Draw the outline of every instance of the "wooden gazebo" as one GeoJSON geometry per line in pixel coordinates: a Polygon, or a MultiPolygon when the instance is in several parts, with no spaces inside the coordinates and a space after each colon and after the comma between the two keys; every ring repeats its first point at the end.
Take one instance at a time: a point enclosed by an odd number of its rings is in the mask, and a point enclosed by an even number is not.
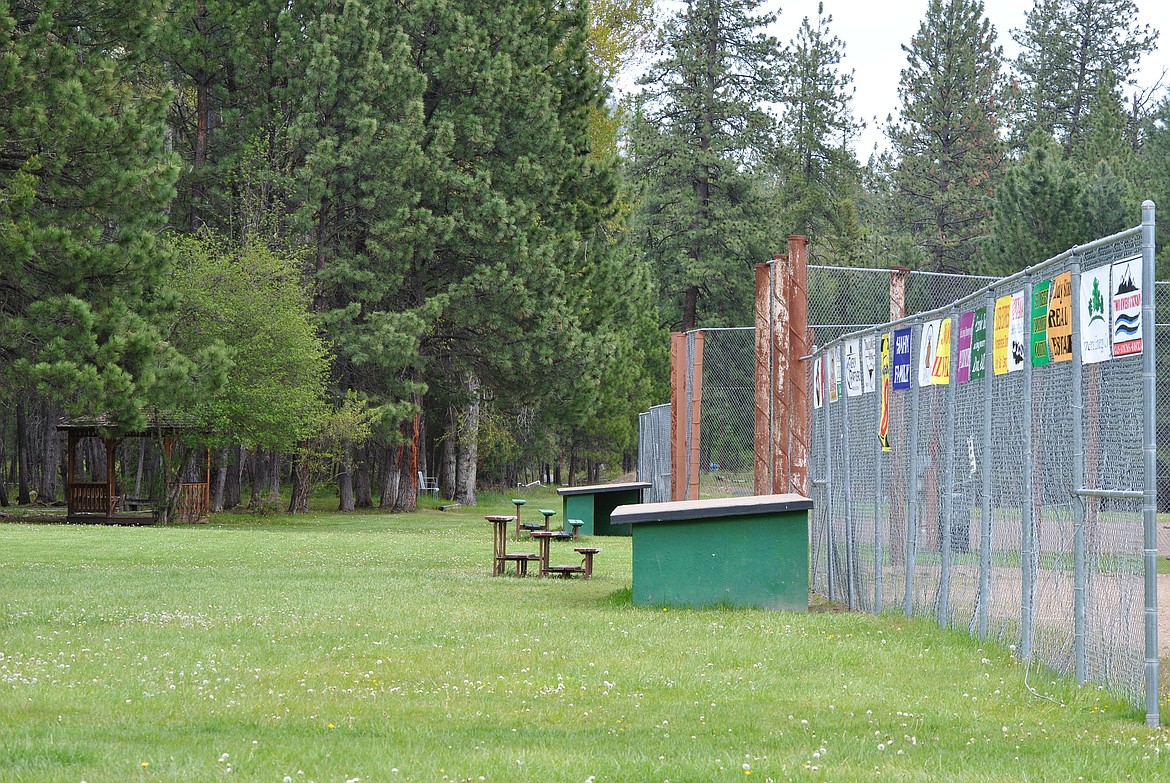
{"type": "MultiPolygon", "coordinates": [[[[67,459],[65,485],[68,522],[98,522],[118,524],[151,524],[158,521],[159,512],[149,498],[133,497],[119,490],[115,460],[117,446],[127,439],[146,439],[158,443],[169,456],[178,436],[189,428],[179,425],[154,425],[146,430],[112,435],[110,425],[103,421],[66,421],[58,425],[58,430],[67,434],[67,459]],[[103,443],[105,454],[105,480],[83,480],[78,477],[77,462],[77,447],[85,438],[95,438],[103,443]]],[[[210,451],[202,465],[202,481],[181,482],[178,500],[174,512],[175,522],[208,522],[210,506],[210,451]]]]}

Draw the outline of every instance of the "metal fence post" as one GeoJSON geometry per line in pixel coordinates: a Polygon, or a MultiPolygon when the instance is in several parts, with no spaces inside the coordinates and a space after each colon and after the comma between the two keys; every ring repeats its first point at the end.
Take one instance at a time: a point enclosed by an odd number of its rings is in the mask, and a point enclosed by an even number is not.
{"type": "Polygon", "coordinates": [[[983,455],[981,467],[981,485],[980,573],[978,607],[978,638],[985,642],[988,633],[992,555],[992,457],[993,405],[992,386],[994,373],[988,343],[992,342],[986,333],[993,322],[995,306],[995,290],[988,291],[985,303],[984,322],[985,333],[983,379],[983,396],[984,400],[982,440],[983,444],[983,455]]]}
{"type": "MultiPolygon", "coordinates": [[[[834,575],[835,554],[834,515],[834,497],[832,460],[833,454],[830,395],[829,384],[835,382],[828,368],[824,368],[823,376],[826,380],[826,386],[822,394],[822,409],[824,424],[824,433],[825,473],[824,482],[827,501],[826,530],[826,551],[828,596],[831,602],[836,600],[836,581],[834,575]]],[[[823,352],[822,362],[831,363],[831,349],[823,352]]]]}
{"type": "MultiPolygon", "coordinates": [[[[913,615],[914,600],[913,583],[917,537],[919,492],[918,487],[918,451],[919,399],[920,394],[917,373],[911,370],[911,419],[907,442],[910,458],[910,468],[905,551],[905,583],[904,612],[908,617],[913,615]]],[[[914,341],[914,332],[912,326],[911,335],[911,346],[914,341]]]]}
{"type": "Polygon", "coordinates": [[[948,316],[950,320],[948,370],[945,407],[947,419],[944,444],[945,453],[944,468],[945,472],[944,481],[945,493],[942,511],[943,525],[940,537],[941,565],[939,593],[938,620],[940,627],[948,627],[950,615],[950,586],[953,545],[952,541],[954,521],[954,470],[956,395],[955,388],[957,380],[955,368],[957,353],[957,312],[953,312],[948,316]]]}
{"type": "Polygon", "coordinates": [[[1078,685],[1084,685],[1087,674],[1086,594],[1087,573],[1086,558],[1085,500],[1079,489],[1086,487],[1083,384],[1081,336],[1082,324],[1081,309],[1078,301],[1081,281],[1082,257],[1074,250],[1070,260],[1072,307],[1072,327],[1071,408],[1076,419],[1072,428],[1072,489],[1074,580],[1074,642],[1075,674],[1078,685]]]}
{"type": "MultiPolygon", "coordinates": [[[[1033,438],[1033,402],[1031,351],[1027,347],[1023,370],[1022,453],[1023,457],[1021,513],[1022,540],[1021,545],[1022,593],[1021,624],[1021,659],[1027,661],[1031,659],[1034,633],[1034,599],[1036,574],[1033,567],[1036,547],[1033,513],[1033,462],[1032,458],[1033,438]]],[[[1029,317],[1033,293],[1033,284],[1030,275],[1025,275],[1024,295],[1025,323],[1031,322],[1029,317]]],[[[1026,332],[1030,337],[1030,326],[1026,332]]],[[[1025,338],[1026,342],[1030,342],[1030,338],[1025,338]]]]}
{"type": "MultiPolygon", "coordinates": [[[[851,611],[855,609],[855,578],[856,552],[854,546],[854,535],[852,505],[852,475],[850,447],[850,430],[848,400],[848,380],[846,379],[838,399],[841,415],[843,478],[843,509],[845,525],[847,606],[851,611]]],[[[842,353],[842,346],[838,345],[833,349],[839,356],[839,366],[843,372],[847,372],[842,353]]]]}
{"type": "Polygon", "coordinates": [[[1142,310],[1143,360],[1144,460],[1144,487],[1143,510],[1144,556],[1146,721],[1149,727],[1159,726],[1157,624],[1157,581],[1156,570],[1157,548],[1156,519],[1157,501],[1155,396],[1156,392],[1155,337],[1156,303],[1155,280],[1155,204],[1148,200],[1142,203],[1142,310]]]}
{"type": "MultiPolygon", "coordinates": [[[[879,441],[876,451],[874,462],[875,477],[874,482],[874,510],[875,528],[874,535],[875,557],[875,573],[874,596],[875,614],[882,611],[883,568],[882,505],[883,492],[882,475],[883,452],[879,441]]],[[[875,348],[878,353],[876,360],[877,367],[875,389],[875,401],[877,412],[875,419],[880,424],[882,413],[882,400],[884,379],[882,375],[880,350],[882,335],[879,331],[875,336],[875,348]]]]}

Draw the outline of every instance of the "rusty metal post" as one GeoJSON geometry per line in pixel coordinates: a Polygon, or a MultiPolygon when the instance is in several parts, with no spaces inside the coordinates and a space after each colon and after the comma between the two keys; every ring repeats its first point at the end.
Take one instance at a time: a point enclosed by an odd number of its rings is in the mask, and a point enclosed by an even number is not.
{"type": "Polygon", "coordinates": [[[683,407],[686,399],[686,335],[682,332],[671,332],[671,373],[670,377],[671,397],[670,454],[671,488],[671,501],[685,500],[687,490],[686,475],[686,413],[683,407]]]}
{"type": "Polygon", "coordinates": [[[789,258],[784,255],[775,255],[772,266],[771,305],[772,330],[771,341],[773,388],[772,406],[773,416],[771,431],[772,481],[771,493],[788,493],[790,466],[789,439],[793,424],[789,387],[792,367],[792,356],[789,336],[790,328],[790,304],[786,294],[789,284],[789,258]]]}
{"type": "Polygon", "coordinates": [[[788,389],[790,430],[789,435],[787,486],[781,491],[797,493],[805,497],[811,496],[808,481],[808,458],[810,443],[810,425],[811,419],[807,395],[810,361],[802,358],[810,354],[813,341],[807,322],[807,260],[808,238],[801,235],[788,236],[789,252],[787,291],[789,306],[789,327],[788,348],[790,359],[788,389]]]}
{"type": "Polygon", "coordinates": [[[690,452],[687,456],[689,467],[689,482],[686,499],[695,500],[699,499],[701,428],[702,390],[704,339],[704,332],[700,329],[694,332],[693,368],[691,374],[692,383],[689,393],[691,412],[691,427],[690,452]]]}
{"type": "Polygon", "coordinates": [[[754,348],[755,363],[754,410],[754,495],[771,494],[773,485],[771,438],[772,418],[772,403],[771,368],[772,364],[770,327],[771,279],[772,266],[768,264],[756,264],[755,269],[755,300],[754,317],[755,325],[754,348]]]}

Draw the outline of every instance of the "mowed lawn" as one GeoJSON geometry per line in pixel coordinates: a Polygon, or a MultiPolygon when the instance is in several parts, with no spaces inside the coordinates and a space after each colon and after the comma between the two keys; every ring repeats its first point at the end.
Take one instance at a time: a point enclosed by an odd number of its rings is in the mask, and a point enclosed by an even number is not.
{"type": "MultiPolygon", "coordinates": [[[[510,512],[506,497],[485,496],[478,508],[414,513],[218,518],[208,525],[161,528],[0,523],[0,781],[440,781],[1013,780],[1170,780],[1170,732],[1146,729],[1140,713],[1100,691],[1033,669],[1028,682],[1050,702],[1025,688],[1025,669],[1004,649],[891,614],[879,617],[825,611],[799,614],[738,610],[671,610],[632,607],[630,539],[590,539],[600,547],[593,581],[492,578],[491,535],[483,514],[510,512]]],[[[572,563],[571,545],[554,543],[553,560],[572,563]]]]}

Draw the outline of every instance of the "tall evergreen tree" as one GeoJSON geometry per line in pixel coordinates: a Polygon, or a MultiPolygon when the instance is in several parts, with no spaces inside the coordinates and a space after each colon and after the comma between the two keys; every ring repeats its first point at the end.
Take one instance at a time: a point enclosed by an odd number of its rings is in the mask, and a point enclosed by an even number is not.
{"type": "Polygon", "coordinates": [[[795,39],[789,45],[782,70],[781,87],[784,109],[780,124],[781,149],[779,178],[783,183],[781,201],[785,208],[790,232],[811,235],[818,252],[828,251],[836,257],[851,260],[859,251],[859,227],[854,200],[861,174],[850,145],[860,128],[852,113],[852,74],[839,71],[845,45],[829,29],[833,17],[825,15],[822,2],[814,24],[805,16],[795,39]]]}
{"type": "Polygon", "coordinates": [[[105,414],[119,428],[143,427],[145,410],[178,406],[196,390],[193,381],[217,378],[175,351],[158,333],[159,316],[171,303],[161,292],[167,257],[154,238],[164,226],[177,172],[175,161],[164,151],[164,96],[141,87],[144,44],[151,39],[160,10],[157,2],[97,3],[21,2],[0,4],[0,47],[3,75],[0,79],[0,263],[0,381],[5,388],[24,386],[61,399],[72,413],[105,414]]]}
{"type": "Polygon", "coordinates": [[[424,76],[422,166],[417,180],[422,231],[412,244],[403,307],[425,311],[429,320],[421,345],[420,369],[435,397],[462,409],[456,499],[469,504],[475,502],[476,427],[481,397],[500,393],[521,404],[536,402],[558,373],[594,372],[578,318],[567,298],[572,287],[581,284],[586,249],[598,226],[611,214],[615,183],[610,165],[590,159],[590,113],[601,102],[600,86],[588,61],[585,7],[549,1],[451,4],[440,0],[426,0],[411,5],[401,20],[411,41],[411,58],[424,76]]]}
{"type": "Polygon", "coordinates": [[[1028,141],[1028,150],[1022,160],[1007,169],[995,194],[993,236],[986,249],[989,266],[981,271],[991,274],[1010,274],[1023,266],[1040,262],[1078,243],[1093,238],[1084,225],[1082,207],[1085,191],[1084,177],[1065,156],[1059,143],[1038,130],[1028,141]]]}
{"type": "Polygon", "coordinates": [[[968,271],[972,265],[976,242],[987,234],[994,180],[1004,158],[999,133],[1005,86],[1001,68],[1001,48],[995,45],[995,31],[986,18],[981,0],[931,0],[926,16],[908,45],[903,46],[909,62],[901,75],[899,94],[902,104],[900,116],[888,131],[899,160],[894,177],[903,210],[902,222],[927,252],[931,269],[938,271],[968,271]]]}
{"type": "MultiPolygon", "coordinates": [[[[401,380],[414,362],[423,321],[404,309],[401,296],[418,230],[414,216],[419,197],[414,183],[421,164],[422,100],[423,79],[411,62],[408,40],[398,26],[394,4],[381,0],[324,0],[294,4],[282,18],[284,47],[279,60],[289,72],[287,105],[293,109],[286,142],[297,165],[289,185],[292,228],[310,241],[314,307],[322,316],[326,334],[335,347],[334,393],[339,406],[351,390],[368,396],[379,406],[395,401],[399,418],[409,412],[411,388],[401,380]]],[[[351,476],[342,464],[341,510],[352,510],[351,476]]]]}
{"type": "Polygon", "coordinates": [[[760,12],[760,0],[691,0],[665,24],[659,44],[665,55],[642,77],[631,139],[631,170],[643,183],[636,224],[642,249],[656,270],[662,293],[677,302],[669,320],[687,330],[702,323],[748,323],[752,298],[751,264],[770,256],[773,246],[759,180],[760,161],[766,158],[774,139],[775,122],[764,107],[778,95],[779,44],[762,30],[777,18],[774,13],[760,12]]]}
{"type": "Polygon", "coordinates": [[[1058,138],[1067,153],[1071,153],[1089,132],[1087,118],[1095,97],[1103,87],[1110,92],[1134,83],[1133,76],[1142,57],[1154,52],[1158,33],[1149,26],[1138,23],[1138,9],[1133,0],[1035,0],[1032,10],[1027,13],[1024,29],[1012,31],[1013,38],[1022,49],[1015,62],[1021,85],[1021,114],[1016,123],[1018,136],[1025,138],[1036,129],[1058,138]]]}

